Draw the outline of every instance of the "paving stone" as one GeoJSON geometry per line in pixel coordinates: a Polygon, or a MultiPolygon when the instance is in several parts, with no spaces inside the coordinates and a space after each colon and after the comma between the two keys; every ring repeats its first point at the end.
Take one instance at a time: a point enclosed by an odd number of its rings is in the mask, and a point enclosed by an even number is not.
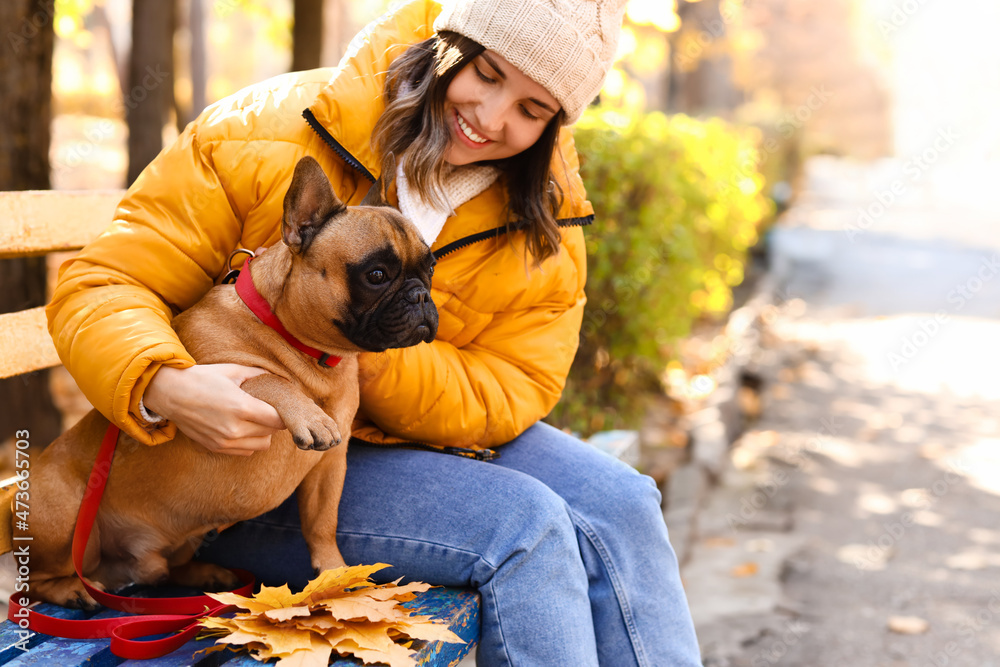
{"type": "Polygon", "coordinates": [[[690,463],[676,470],[669,480],[665,495],[666,497],[664,519],[668,528],[670,541],[680,563],[686,562],[690,554],[691,545],[696,533],[696,522],[701,505],[709,489],[710,482],[708,473],[700,464],[690,463]]]}
{"type": "Polygon", "coordinates": [[[781,576],[786,559],[805,544],[802,536],[783,533],[735,533],[732,537],[715,537],[701,538],[695,541],[690,559],[683,573],[683,577],[693,617],[697,626],[723,621],[727,618],[777,613],[783,599],[781,576]]]}

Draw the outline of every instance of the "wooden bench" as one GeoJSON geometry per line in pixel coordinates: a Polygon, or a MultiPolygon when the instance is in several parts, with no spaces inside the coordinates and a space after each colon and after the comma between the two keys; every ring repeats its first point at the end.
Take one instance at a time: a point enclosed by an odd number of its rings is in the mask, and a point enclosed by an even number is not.
{"type": "MultiPolygon", "coordinates": [[[[123,191],[75,192],[0,192],[0,258],[43,255],[54,252],[78,250],[108,227],[123,191]]],[[[0,626],[0,665],[61,667],[145,664],[157,667],[204,666],[224,664],[235,667],[259,664],[250,657],[228,651],[193,655],[214,643],[207,640],[193,641],[169,655],[155,660],[125,662],[110,652],[108,640],[72,640],[34,634],[29,637],[14,623],[5,620],[0,626]]],[[[446,622],[467,644],[429,643],[418,646],[418,664],[422,666],[454,665],[476,645],[479,633],[479,596],[474,590],[435,587],[406,605],[446,622]]],[[[57,366],[60,362],[47,329],[44,308],[38,307],[20,312],[0,315],[0,379],[57,366]]],[[[44,604],[38,607],[39,612],[70,618],[87,618],[96,615],[44,604]]],[[[338,658],[332,664],[342,667],[363,665],[359,660],[338,658]]],[[[117,616],[119,612],[106,610],[96,613],[100,616],[117,616]]]]}

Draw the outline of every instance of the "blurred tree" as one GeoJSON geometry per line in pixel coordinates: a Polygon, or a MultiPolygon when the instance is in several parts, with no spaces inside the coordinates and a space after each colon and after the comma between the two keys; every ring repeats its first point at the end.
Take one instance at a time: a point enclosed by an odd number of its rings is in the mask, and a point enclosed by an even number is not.
{"type": "MultiPolygon", "coordinates": [[[[7,30],[0,56],[0,190],[48,189],[50,185],[49,147],[50,139],[54,0],[3,0],[0,4],[0,24],[7,30]]],[[[48,371],[0,381],[0,441],[19,430],[28,429],[31,443],[47,444],[61,433],[61,417],[49,394],[48,371]]],[[[0,260],[0,312],[11,312],[46,304],[46,265],[44,257],[0,260]]]]}
{"type": "Polygon", "coordinates": [[[674,113],[726,115],[744,100],[734,84],[732,72],[730,24],[743,3],[730,0],[696,0],[682,2],[678,5],[679,29],[668,35],[672,57],[668,73],[668,96],[667,111],[674,113]]]}
{"type": "Polygon", "coordinates": [[[365,0],[365,2],[353,2],[349,4],[343,0],[324,0],[323,52],[321,58],[321,65],[330,65],[338,63],[345,52],[350,41],[361,26],[355,24],[354,15],[358,16],[362,25],[385,11],[384,0],[365,0]]]}
{"type": "Polygon", "coordinates": [[[175,28],[175,0],[133,0],[132,35],[132,46],[129,65],[129,82],[124,101],[129,132],[128,145],[129,160],[127,182],[130,186],[148,163],[159,153],[163,146],[162,133],[170,112],[174,105],[173,80],[173,36],[175,28]]]}
{"type": "Polygon", "coordinates": [[[680,27],[680,19],[677,13],[677,0],[631,0],[628,6],[615,63],[601,92],[600,101],[602,105],[619,109],[628,114],[634,114],[650,109],[665,110],[667,102],[666,86],[667,80],[664,74],[669,69],[670,37],[680,27]]]}
{"type": "Polygon", "coordinates": [[[206,7],[203,0],[176,0],[176,23],[175,28],[173,72],[174,78],[174,110],[178,134],[205,109],[207,103],[207,25],[206,7]]]}
{"type": "Polygon", "coordinates": [[[323,12],[324,0],[294,0],[293,17],[293,53],[291,70],[296,71],[319,68],[322,49],[323,35],[323,12]]]}
{"type": "MultiPolygon", "coordinates": [[[[99,28],[108,47],[115,66],[115,71],[123,99],[127,94],[127,77],[126,62],[119,50],[113,35],[113,29],[106,8],[103,4],[94,4],[90,9],[95,27],[99,28]]],[[[73,8],[80,12],[80,7],[69,7],[61,6],[58,14],[69,13],[73,8]]]]}
{"type": "Polygon", "coordinates": [[[190,72],[192,92],[191,107],[188,121],[192,120],[206,107],[207,80],[206,23],[205,10],[203,0],[190,0],[189,26],[191,37],[190,64],[190,72]]]}
{"type": "Polygon", "coordinates": [[[742,95],[732,81],[732,25],[739,21],[745,0],[630,0],[615,65],[601,94],[601,102],[631,113],[648,110],[695,115],[721,114],[727,116],[742,100],[742,95]]]}

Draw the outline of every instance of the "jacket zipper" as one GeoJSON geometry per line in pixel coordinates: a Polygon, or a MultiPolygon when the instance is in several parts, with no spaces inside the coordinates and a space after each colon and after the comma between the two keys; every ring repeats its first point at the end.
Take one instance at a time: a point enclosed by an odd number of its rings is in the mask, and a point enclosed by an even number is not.
{"type": "Polygon", "coordinates": [[[437,447],[423,443],[413,442],[407,442],[393,443],[382,445],[363,440],[356,437],[352,437],[350,442],[372,447],[390,447],[414,449],[429,451],[437,453],[443,453],[483,461],[492,461],[500,458],[501,454],[495,450],[491,449],[476,450],[471,448],[451,447],[437,447]]]}
{"type": "MultiPolygon", "coordinates": [[[[469,235],[443,246],[433,253],[435,259],[440,259],[446,255],[480,241],[500,236],[511,231],[520,231],[525,224],[512,223],[509,227],[505,226],[498,227],[469,235]]],[[[595,215],[557,220],[558,227],[585,226],[593,223],[595,215]]]]}
{"type": "Polygon", "coordinates": [[[366,178],[373,183],[377,180],[352,154],[345,149],[315,117],[311,110],[308,108],[303,111],[303,116],[315,132],[349,165],[361,173],[366,178]]]}
{"type": "MultiPolygon", "coordinates": [[[[318,120],[309,108],[303,111],[303,116],[315,132],[349,165],[358,171],[366,178],[374,183],[376,179],[357,158],[344,148],[318,120]]],[[[475,243],[500,236],[511,231],[518,231],[524,226],[522,222],[474,233],[443,246],[433,253],[436,260],[440,259],[446,255],[475,243]]],[[[558,227],[588,226],[594,221],[594,215],[563,219],[557,221],[558,227]]]]}

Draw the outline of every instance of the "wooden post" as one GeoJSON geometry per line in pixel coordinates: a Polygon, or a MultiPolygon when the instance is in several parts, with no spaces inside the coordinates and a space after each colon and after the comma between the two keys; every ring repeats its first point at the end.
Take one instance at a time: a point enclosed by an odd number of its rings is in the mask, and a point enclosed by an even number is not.
{"type": "MultiPolygon", "coordinates": [[[[0,22],[6,34],[0,49],[0,156],[0,190],[46,189],[50,187],[49,147],[50,143],[54,0],[4,0],[0,5],[0,22]]],[[[0,381],[0,442],[20,430],[29,430],[31,443],[45,445],[61,433],[61,416],[51,400],[47,370],[20,377],[0,381]]],[[[22,257],[0,261],[0,313],[7,313],[44,305],[46,301],[46,266],[44,257],[22,257]]]]}

